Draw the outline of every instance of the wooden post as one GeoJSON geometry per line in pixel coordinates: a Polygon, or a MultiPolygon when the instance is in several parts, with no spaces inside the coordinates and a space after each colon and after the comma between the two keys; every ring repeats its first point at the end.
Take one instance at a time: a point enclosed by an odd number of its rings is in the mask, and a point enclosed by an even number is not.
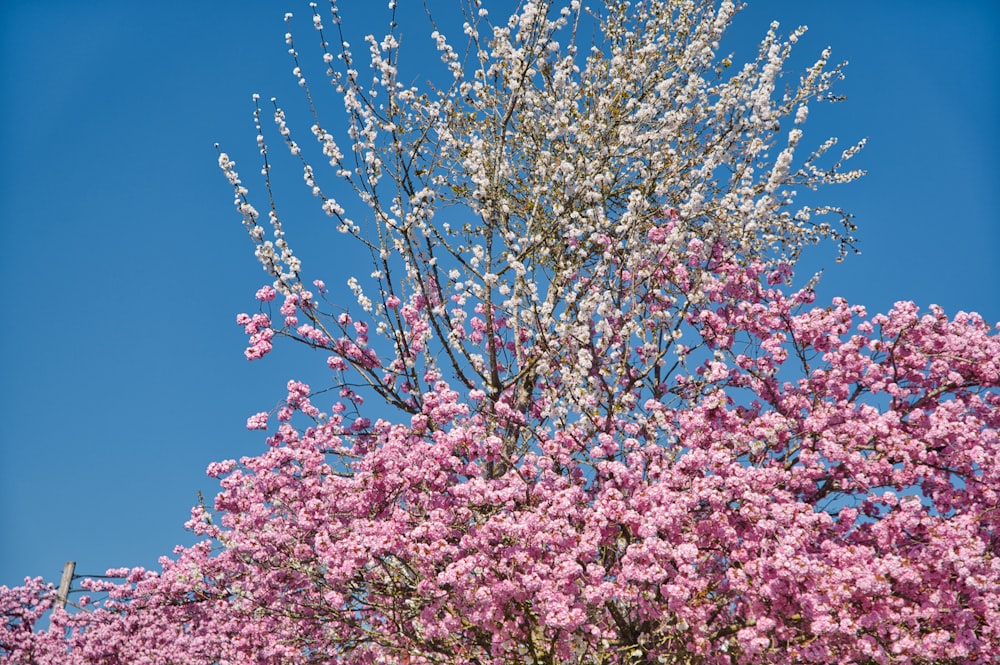
{"type": "Polygon", "coordinates": [[[67,561],[64,566],[60,583],[55,603],[55,607],[59,609],[64,609],[69,595],[71,583],[74,575],[75,565],[75,561],[67,561]]]}

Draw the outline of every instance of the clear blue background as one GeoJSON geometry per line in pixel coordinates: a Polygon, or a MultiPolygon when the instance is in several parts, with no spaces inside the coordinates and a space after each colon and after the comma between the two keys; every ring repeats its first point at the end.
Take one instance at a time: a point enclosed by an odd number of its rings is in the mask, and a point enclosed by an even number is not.
{"type": "MultiPolygon", "coordinates": [[[[248,414],[275,406],[287,378],[313,376],[323,360],[283,348],[259,364],[243,359],[244,336],[233,320],[238,312],[254,309],[252,293],[265,281],[231,204],[231,191],[216,167],[215,141],[232,154],[248,177],[258,169],[249,95],[278,96],[301,133],[311,124],[289,72],[282,13],[297,11],[301,50],[315,43],[305,3],[220,0],[164,2],[6,1],[0,11],[1,282],[4,288],[0,356],[0,584],[14,585],[30,574],[57,581],[64,561],[75,559],[78,572],[94,574],[118,565],[155,567],[157,558],[191,537],[181,528],[200,489],[210,499],[217,485],[203,473],[210,461],[255,454],[263,449],[263,436],[243,429],[248,414]]],[[[833,133],[849,143],[867,135],[871,142],[856,162],[871,172],[862,182],[829,192],[832,200],[857,213],[863,254],[835,267],[830,246],[809,262],[827,267],[820,298],[842,295],[880,312],[899,299],[982,313],[990,321],[1000,320],[998,204],[1000,5],[993,1],[757,1],[736,19],[732,42],[738,62],[748,58],[771,18],[788,28],[809,24],[796,62],[804,67],[829,43],[836,59],[851,61],[840,89],[850,101],[811,114],[805,135],[815,143],[833,133]]],[[[299,197],[284,208],[291,239],[309,234],[307,267],[333,285],[343,284],[345,269],[365,274],[310,201],[299,197]]],[[[429,32],[418,2],[402,0],[401,30],[415,47],[429,32]]],[[[366,31],[383,32],[383,2],[353,14],[366,31]]]]}

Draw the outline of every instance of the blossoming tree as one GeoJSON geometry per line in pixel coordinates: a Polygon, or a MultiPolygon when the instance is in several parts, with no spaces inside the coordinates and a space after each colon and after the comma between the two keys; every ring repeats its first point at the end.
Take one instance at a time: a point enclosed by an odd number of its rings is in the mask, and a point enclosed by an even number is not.
{"type": "MultiPolygon", "coordinates": [[[[436,86],[412,87],[402,83],[398,34],[368,39],[367,69],[359,68],[342,32],[336,4],[327,19],[312,7],[328,77],[347,115],[328,124],[315,112],[311,139],[302,145],[276,106],[277,135],[301,164],[306,184],[351,243],[371,253],[375,271],[340,295],[307,273],[288,240],[276,207],[261,216],[226,153],[219,160],[271,283],[258,290],[259,312],[238,317],[249,337],[248,359],[262,358],[282,336],[321,350],[337,400],[324,409],[324,393],[292,380],[281,408],[249,418],[250,429],[271,430],[265,452],[208,468],[222,485],[213,507],[196,506],[188,527],[206,540],[162,560],[162,571],[114,570],[123,581],[89,580],[78,612],[51,611],[56,591],[38,579],[0,592],[0,654],[11,663],[1000,663],[1000,465],[1000,338],[982,318],[901,304],[876,317],[840,299],[818,306],[811,288],[793,289],[795,261],[804,245],[831,239],[843,255],[853,245],[851,218],[838,209],[797,203],[796,193],[860,176],[843,165],[860,146],[834,154],[834,138],[800,154],[809,106],[828,100],[840,71],[825,53],[782,93],[778,87],[799,29],[782,39],[772,26],[753,61],[737,68],[718,48],[736,9],[730,2],[662,0],[585,7],[525,1],[511,18],[498,20],[471,2],[461,49],[434,31],[445,74],[436,86]],[[331,167],[314,170],[313,152],[331,167]]],[[[256,116],[267,193],[273,163],[259,105],[256,116]]],[[[290,33],[286,38],[311,109],[313,98],[290,33]]]]}

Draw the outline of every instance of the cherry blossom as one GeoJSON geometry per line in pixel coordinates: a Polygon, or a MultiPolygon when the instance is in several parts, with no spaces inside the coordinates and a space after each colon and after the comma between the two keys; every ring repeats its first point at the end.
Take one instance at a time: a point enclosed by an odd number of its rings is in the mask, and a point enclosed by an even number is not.
{"type": "MultiPolygon", "coordinates": [[[[80,584],[89,596],[55,610],[56,588],[36,579],[0,591],[0,656],[10,663],[347,663],[704,663],[1000,663],[1000,330],[977,315],[902,302],[880,315],[839,298],[819,304],[810,285],[796,289],[795,262],[805,244],[831,240],[841,257],[853,244],[849,214],[796,204],[796,191],[851,181],[861,173],[843,168],[860,144],[832,157],[833,138],[802,157],[809,107],[826,100],[840,73],[827,50],[787,88],[781,76],[802,28],[782,38],[772,25],[755,60],[739,67],[717,49],[737,9],[731,2],[609,2],[591,10],[572,3],[527,2],[498,22],[477,2],[469,11],[461,49],[439,30],[430,36],[443,67],[427,89],[403,83],[399,35],[367,38],[368,68],[351,52],[336,4],[327,18],[315,5],[308,25],[320,37],[323,71],[310,73],[292,38],[295,16],[286,15],[295,74],[313,110],[311,83],[325,74],[343,102],[346,118],[314,123],[309,144],[298,143],[283,111],[275,105],[276,132],[320,207],[374,263],[370,276],[314,275],[292,251],[276,208],[263,221],[228,155],[218,160],[270,283],[256,291],[257,312],[240,314],[249,359],[278,358],[284,340],[317,349],[330,381],[317,387],[292,379],[278,408],[249,416],[247,428],[267,431],[262,449],[208,466],[220,489],[214,500],[195,506],[187,526],[201,541],[161,559],[159,570],[117,569],[80,584]]],[[[255,117],[266,192],[278,162],[270,152],[256,96],[255,117]]]]}

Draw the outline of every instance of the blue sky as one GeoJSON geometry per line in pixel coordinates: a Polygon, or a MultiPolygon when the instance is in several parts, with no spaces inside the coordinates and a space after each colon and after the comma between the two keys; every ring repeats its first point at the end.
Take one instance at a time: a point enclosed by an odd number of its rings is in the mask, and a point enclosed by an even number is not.
{"type": "MultiPolygon", "coordinates": [[[[0,11],[0,144],[3,156],[0,276],[5,287],[0,355],[0,584],[12,585],[36,574],[57,581],[64,560],[75,559],[80,573],[98,574],[112,566],[155,566],[157,557],[190,540],[182,526],[200,491],[211,498],[217,485],[203,473],[209,462],[258,453],[264,437],[244,430],[246,416],[275,405],[288,378],[310,378],[322,360],[285,347],[260,363],[246,363],[236,313],[254,309],[253,292],[265,281],[231,204],[231,191],[216,167],[215,141],[233,155],[247,175],[257,170],[249,94],[277,95],[301,131],[308,128],[283,41],[285,10],[308,16],[305,3],[221,0],[162,2],[8,0],[0,11]]],[[[805,131],[815,142],[833,133],[848,143],[867,136],[871,142],[857,161],[870,174],[860,182],[831,192],[831,200],[857,213],[862,254],[836,267],[830,249],[809,262],[826,267],[820,299],[840,295],[880,312],[899,299],[981,313],[987,320],[1000,321],[1000,218],[995,158],[1000,152],[1000,6],[991,0],[801,2],[752,0],[733,28],[739,63],[773,18],[786,29],[806,23],[811,30],[799,45],[803,65],[829,43],[836,59],[851,61],[840,89],[850,101],[811,115],[805,131]]],[[[311,243],[306,261],[332,285],[341,284],[355,265],[319,212],[298,198],[284,210],[293,247],[298,231],[330,242],[311,243]]],[[[367,31],[382,31],[383,2],[361,19],[367,31]]],[[[415,43],[430,30],[404,16],[403,30],[415,43]]],[[[313,37],[306,20],[298,31],[303,42],[313,37]]]]}

